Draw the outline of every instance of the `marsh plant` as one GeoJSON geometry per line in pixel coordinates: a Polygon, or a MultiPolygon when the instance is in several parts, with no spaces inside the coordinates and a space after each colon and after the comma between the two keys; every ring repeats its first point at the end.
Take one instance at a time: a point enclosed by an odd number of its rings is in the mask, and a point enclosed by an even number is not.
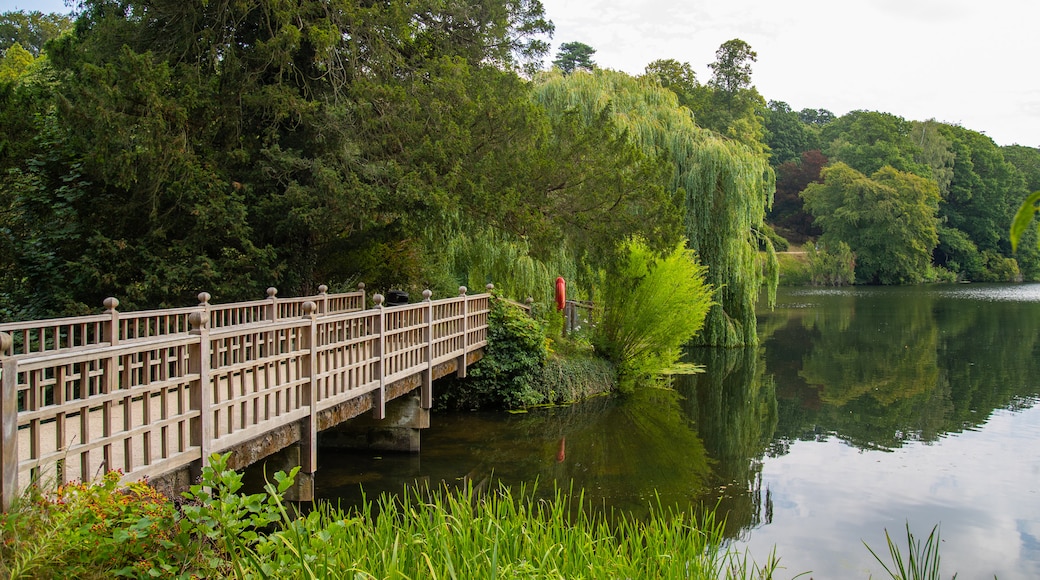
{"type": "Polygon", "coordinates": [[[939,528],[937,524],[923,543],[920,538],[915,536],[907,522],[906,527],[906,554],[899,545],[885,529],[886,542],[888,547],[891,567],[871,547],[864,542],[866,547],[893,580],[940,580],[940,556],[939,547],[941,542],[939,528]]]}
{"type": "Polygon", "coordinates": [[[714,290],[706,281],[706,267],[699,263],[694,252],[681,244],[664,255],[657,254],[640,238],[632,238],[621,245],[619,265],[616,270],[604,276],[601,284],[604,306],[602,316],[592,337],[597,349],[618,366],[620,390],[629,392],[640,380],[653,379],[675,367],[681,356],[681,348],[703,328],[708,311],[713,305],[714,290]]]}

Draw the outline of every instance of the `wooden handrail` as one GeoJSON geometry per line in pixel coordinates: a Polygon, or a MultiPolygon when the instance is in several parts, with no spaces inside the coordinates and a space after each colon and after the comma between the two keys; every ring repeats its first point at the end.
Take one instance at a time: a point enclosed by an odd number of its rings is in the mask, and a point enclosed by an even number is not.
{"type": "MultiPolygon", "coordinates": [[[[381,295],[374,296],[375,308],[354,310],[362,292],[322,296],[323,304],[309,298],[280,299],[270,291],[268,300],[222,306],[208,304],[208,296],[196,307],[125,314],[116,312],[116,301],[107,301],[108,312],[98,316],[8,324],[0,327],[2,374],[0,461],[0,502],[5,510],[27,484],[44,481],[88,480],[105,471],[122,470],[125,481],[151,477],[192,464],[200,465],[210,456],[299,420],[314,428],[317,412],[375,391],[379,416],[389,382],[421,373],[428,377],[435,365],[457,358],[463,373],[467,354],[486,345],[490,294],[454,297],[412,304],[383,309],[381,295]],[[37,334],[44,348],[16,351],[11,331],[37,334]],[[91,324],[90,342],[53,340],[49,336],[66,336],[52,329],[78,329],[91,324]],[[242,312],[241,323],[231,323],[235,317],[213,317],[222,309],[242,312]],[[266,317],[255,319],[260,307],[266,307],[266,317]]],[[[428,409],[432,397],[425,382],[422,401],[428,409]]]]}

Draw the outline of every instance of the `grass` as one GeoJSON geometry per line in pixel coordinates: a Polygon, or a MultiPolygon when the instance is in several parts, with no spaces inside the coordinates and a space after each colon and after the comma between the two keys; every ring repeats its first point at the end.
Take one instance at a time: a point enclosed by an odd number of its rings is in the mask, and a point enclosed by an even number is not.
{"type": "Polygon", "coordinates": [[[915,537],[908,523],[906,524],[907,550],[905,556],[899,545],[895,542],[886,528],[885,535],[889,553],[891,567],[864,541],[864,545],[882,566],[887,574],[894,580],[940,580],[940,534],[938,524],[934,527],[926,540],[922,543],[919,537],[915,537]]]}
{"type": "MultiPolygon", "coordinates": [[[[263,494],[241,495],[242,475],[227,468],[227,456],[214,456],[199,485],[193,486],[182,502],[171,502],[140,482],[120,489],[118,476],[104,478],[93,485],[71,484],[50,493],[33,492],[0,519],[0,578],[109,578],[117,575],[132,578],[351,579],[572,578],[615,578],[770,579],[778,572],[779,558],[771,553],[763,565],[725,545],[724,524],[711,509],[695,513],[653,503],[650,516],[638,518],[588,509],[583,494],[558,491],[548,499],[537,499],[534,490],[499,488],[488,491],[469,484],[459,489],[414,487],[398,498],[385,495],[347,511],[323,502],[304,514],[281,500],[296,473],[277,473],[263,494]]],[[[889,562],[866,545],[891,578],[902,580],[937,580],[940,568],[938,525],[923,542],[907,526],[905,551],[885,530],[889,562]]]]}

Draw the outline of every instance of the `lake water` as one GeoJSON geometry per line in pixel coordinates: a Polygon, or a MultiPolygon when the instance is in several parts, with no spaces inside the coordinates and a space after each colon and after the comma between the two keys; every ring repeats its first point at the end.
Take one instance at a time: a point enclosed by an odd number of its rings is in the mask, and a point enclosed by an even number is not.
{"type": "Polygon", "coordinates": [[[676,378],[673,391],[646,389],[624,401],[604,396],[585,403],[524,413],[434,413],[419,456],[358,454],[322,451],[315,485],[320,496],[349,504],[365,493],[396,492],[415,482],[501,481],[511,485],[535,483],[547,494],[555,484],[582,489],[591,504],[643,515],[652,501],[683,506],[716,505],[727,515],[727,535],[735,546],[762,562],[774,547],[781,560],[781,579],[809,571],[814,579],[885,577],[863,542],[886,554],[885,529],[905,545],[905,525],[922,538],[939,524],[944,578],[1040,578],[1040,324],[1040,285],[960,285],[886,288],[781,289],[775,310],[760,312],[758,349],[694,349],[687,358],[706,367],[706,373],[676,378]]]}

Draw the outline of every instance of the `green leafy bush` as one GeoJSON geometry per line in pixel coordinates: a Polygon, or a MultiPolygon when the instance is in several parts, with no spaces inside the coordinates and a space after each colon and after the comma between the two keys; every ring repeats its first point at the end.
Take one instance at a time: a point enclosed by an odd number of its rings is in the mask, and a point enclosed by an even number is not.
{"type": "Polygon", "coordinates": [[[495,297],[492,301],[489,317],[488,342],[483,358],[468,369],[468,378],[451,380],[439,393],[438,406],[459,409],[515,409],[542,402],[542,397],[538,390],[538,381],[548,356],[547,341],[543,325],[529,317],[525,311],[495,297]]]}
{"type": "Polygon", "coordinates": [[[604,276],[601,285],[603,300],[603,313],[593,335],[595,347],[618,366],[620,391],[632,390],[637,381],[656,377],[674,366],[681,357],[680,348],[701,330],[708,311],[713,304],[713,290],[705,281],[706,267],[698,263],[694,252],[681,244],[667,255],[659,256],[641,239],[633,238],[621,244],[619,265],[613,273],[604,276]]]}
{"type": "Polygon", "coordinates": [[[779,284],[785,286],[800,286],[809,285],[811,281],[810,267],[808,261],[803,254],[798,254],[778,253],[779,273],[779,284]]]}
{"type": "Polygon", "coordinates": [[[167,498],[145,483],[137,482],[122,486],[120,472],[109,472],[96,483],[73,483],[61,486],[51,493],[44,493],[32,487],[10,512],[0,516],[0,578],[108,578],[119,576],[135,578],[176,577],[184,570],[186,563],[178,551],[168,551],[178,534],[176,508],[167,498]]]}
{"type": "Polygon", "coordinates": [[[816,244],[810,244],[807,251],[811,284],[817,286],[841,286],[854,284],[855,278],[855,256],[846,242],[839,242],[832,247],[817,248],[816,244]]]}

